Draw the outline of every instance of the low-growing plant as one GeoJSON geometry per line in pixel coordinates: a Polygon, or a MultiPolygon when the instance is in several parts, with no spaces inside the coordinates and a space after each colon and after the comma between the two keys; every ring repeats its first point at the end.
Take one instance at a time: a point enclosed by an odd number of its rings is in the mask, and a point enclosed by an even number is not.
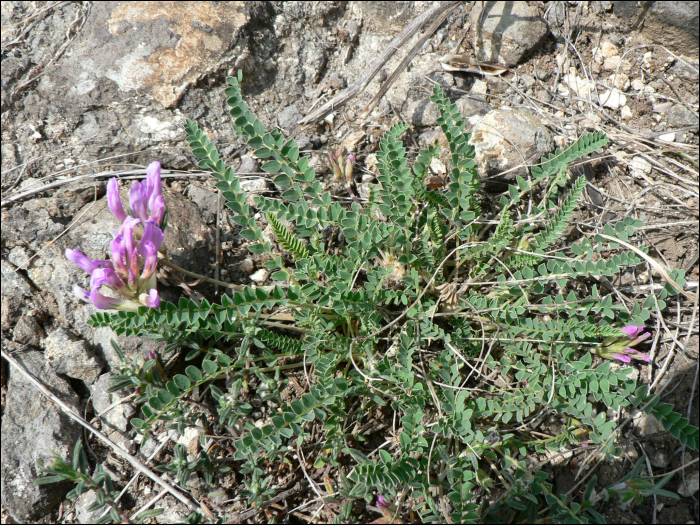
{"type": "MultiPolygon", "coordinates": [[[[185,374],[147,373],[154,364],[123,363],[117,387],[139,387],[142,416],[131,421],[145,442],[159,421],[183,432],[196,424],[233,441],[233,458],[244,481],[236,492],[258,507],[275,494],[271,462],[297,464],[308,457],[316,468],[331,466],[338,475],[326,498],[338,522],[349,520],[352,499],[378,500],[381,524],[411,520],[466,523],[488,520],[599,522],[603,519],[594,509],[594,478],[583,499],[557,493],[528,456],[580,446],[609,458],[621,453],[614,440],[620,413],[639,407],[656,416],[683,445],[698,448],[698,430],[636,381],[626,363],[650,357],[632,346],[644,343],[648,309],[679,292],[670,285],[641,304],[621,304],[605,280],[642,262],[640,256],[592,232],[570,242],[567,231],[587,180],[572,176],[566,166],[609,142],[602,132],[585,135],[565,149],[544,157],[527,178],[519,176],[496,198],[482,191],[464,119],[437,84],[432,95],[449,149],[449,174],[439,182],[429,168],[441,151],[437,144],[419,152],[412,163],[400,139],[409,126],[397,123],[383,136],[377,154],[378,181],[365,201],[358,199],[352,175],[355,159],[341,149],[331,150],[328,163],[353,200],[345,206],[324,189],[307,157],[277,130],[267,131],[242,99],[240,72],[226,90],[235,132],[245,139],[281,192],[277,197],[255,196],[253,207],[236,174],[193,120],[186,123],[187,138],[200,167],[210,171],[251,251],[271,274],[271,286],[226,285],[232,290],[217,302],[183,300],[138,306],[138,278],[125,308],[115,312],[100,311],[90,319],[93,327],[111,327],[118,335],[135,335],[167,341],[166,352],[187,349],[185,374]],[[306,393],[287,404],[280,398],[290,368],[306,371],[306,393]],[[250,404],[239,398],[241,389],[254,386],[275,411],[256,422],[250,404]],[[388,440],[376,443],[360,428],[377,417],[389,421],[388,440]],[[206,388],[219,417],[187,399],[206,388]],[[546,435],[536,429],[546,419],[546,435]]],[[[193,461],[179,448],[174,464],[162,468],[175,472],[183,484],[192,471],[202,471],[210,484],[220,472],[215,459],[202,456],[193,461]]],[[[604,227],[604,235],[627,242],[643,222],[629,218],[604,227]]],[[[142,205],[136,218],[152,231],[162,223],[162,210],[152,219],[142,205]]],[[[122,235],[141,234],[133,220],[122,218],[122,235]]],[[[682,287],[684,272],[672,271],[671,278],[682,287]]],[[[634,491],[634,483],[605,492],[634,491]]],[[[159,263],[173,266],[162,248],[159,263]]],[[[156,199],[151,188],[142,199],[156,199]]]]}

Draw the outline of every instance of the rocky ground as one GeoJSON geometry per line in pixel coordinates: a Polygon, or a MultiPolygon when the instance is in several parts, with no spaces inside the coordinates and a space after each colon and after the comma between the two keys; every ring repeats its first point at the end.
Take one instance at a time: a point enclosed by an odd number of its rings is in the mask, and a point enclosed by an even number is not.
{"type": "MultiPolygon", "coordinates": [[[[630,2],[466,2],[456,7],[368,115],[362,114],[380,88],[422,34],[417,31],[353,100],[304,128],[297,123],[361,78],[402,29],[433,4],[429,2],[235,2],[217,3],[57,2],[2,2],[2,350],[13,354],[68,404],[91,418],[116,400],[105,392],[117,358],[109,342],[115,334],[86,325],[94,309],[72,297],[71,286],[85,281],[85,274],[62,256],[67,246],[102,259],[116,222],[105,205],[106,179],[118,175],[124,182],[144,176],[147,163],[158,159],[164,167],[165,198],[170,214],[166,240],[174,263],[233,283],[264,284],[269,279],[259,256],[253,256],[219,202],[212,180],[197,169],[182,130],[186,118],[196,119],[251,193],[275,194],[276,188],[231,129],[223,92],[226,76],[242,69],[246,101],[266,126],[294,134],[299,147],[311,155],[320,175],[342,203],[350,200],[342,188],[335,188],[321,160],[328,147],[344,144],[357,157],[356,182],[361,197],[375,181],[374,153],[382,133],[399,120],[412,124],[406,143],[412,153],[442,138],[436,123],[437,111],[428,100],[433,83],[439,82],[469,120],[484,181],[511,177],[544,154],[591,131],[604,130],[612,143],[579,170],[589,179],[586,203],[581,207],[578,227],[593,227],[628,216],[644,219],[643,240],[658,261],[686,271],[689,292],[698,293],[698,11],[693,2],[656,3],[643,9],[630,2]],[[499,75],[444,70],[442,63],[452,53],[508,67],[499,75]]],[[[93,522],[87,497],[64,502],[65,486],[33,486],[35,460],[50,460],[52,450],[67,457],[82,430],[42,397],[2,360],[2,522],[93,522]]],[[[697,304],[679,296],[652,319],[654,365],[640,367],[640,381],[659,387],[673,379],[662,400],[698,424],[698,329],[697,304]]],[[[642,453],[648,456],[648,474],[659,476],[697,460],[698,452],[685,449],[652,420],[638,417],[623,435],[624,458],[597,466],[600,489],[623,476],[642,453]]],[[[600,509],[610,523],[698,523],[698,463],[693,463],[664,487],[683,496],[679,501],[655,496],[624,512],[610,503],[600,509]]],[[[101,420],[101,429],[129,450],[136,450],[129,422],[135,408],[123,403],[101,420]]],[[[175,275],[163,275],[163,298],[215,296],[218,290],[175,275]]],[[[642,268],[615,284],[622,293],[642,296],[659,285],[658,276],[642,268]]],[[[133,473],[97,442],[92,442],[91,460],[105,465],[123,488],[133,473]]],[[[558,489],[568,491],[585,456],[570,456],[550,466],[558,489]]],[[[126,505],[137,508],[155,496],[157,489],[141,479],[127,490],[126,505]]],[[[155,521],[175,524],[190,512],[168,495],[156,504],[168,510],[155,521]]],[[[145,355],[160,346],[137,338],[118,338],[127,356],[145,355]]],[[[293,495],[295,506],[317,497],[309,489],[293,495]]],[[[314,505],[298,510],[296,520],[311,518],[314,505]]],[[[159,460],[173,450],[167,438],[159,460]]],[[[171,440],[188,444],[188,436],[170,436],[171,440]]]]}

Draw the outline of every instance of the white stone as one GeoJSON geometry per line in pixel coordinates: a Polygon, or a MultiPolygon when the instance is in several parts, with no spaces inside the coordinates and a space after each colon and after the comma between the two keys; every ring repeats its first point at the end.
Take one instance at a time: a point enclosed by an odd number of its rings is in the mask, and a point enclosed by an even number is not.
{"type": "Polygon", "coordinates": [[[599,124],[602,122],[602,118],[595,112],[594,111],[590,111],[585,114],[585,118],[590,122],[591,122],[595,124],[599,124]]]}
{"type": "Polygon", "coordinates": [[[616,89],[614,90],[608,90],[600,96],[600,101],[604,107],[607,107],[613,110],[616,110],[626,104],[626,97],[623,93],[616,89]]]}
{"type": "Polygon", "coordinates": [[[685,497],[689,497],[696,493],[699,489],[700,481],[700,473],[696,471],[696,472],[685,476],[685,484],[681,481],[677,492],[680,496],[685,497]]]}
{"type": "Polygon", "coordinates": [[[637,156],[632,159],[629,164],[631,169],[647,175],[651,173],[652,169],[652,165],[648,161],[641,157],[637,156]]]}
{"type": "Polygon", "coordinates": [[[250,274],[253,271],[254,267],[254,263],[250,258],[246,258],[239,264],[239,268],[242,272],[250,274]]]}
{"type": "Polygon", "coordinates": [[[642,412],[632,420],[632,423],[639,433],[640,437],[652,436],[661,432],[666,432],[666,431],[660,421],[650,414],[642,412]]]}
{"type": "Polygon", "coordinates": [[[636,91],[640,91],[644,89],[645,85],[641,79],[637,78],[631,81],[631,87],[636,91]]]}
{"type": "Polygon", "coordinates": [[[251,179],[245,179],[241,180],[241,189],[247,192],[262,192],[268,189],[268,183],[267,179],[261,178],[255,178],[251,179]]]}
{"type": "Polygon", "coordinates": [[[259,284],[263,283],[267,280],[268,276],[268,272],[266,269],[262,268],[251,275],[250,274],[250,279],[255,282],[259,284]]]}
{"type": "Polygon", "coordinates": [[[620,111],[620,115],[623,120],[627,120],[631,119],[633,115],[631,109],[627,106],[626,105],[622,107],[620,111]]]}
{"type": "Polygon", "coordinates": [[[669,459],[668,455],[662,450],[657,450],[656,454],[651,457],[650,461],[653,466],[659,468],[664,468],[668,465],[669,459]]]}
{"type": "Polygon", "coordinates": [[[482,80],[477,78],[474,82],[470,91],[474,94],[483,94],[483,95],[487,94],[488,90],[488,84],[482,80]]]}
{"type": "Polygon", "coordinates": [[[673,104],[672,102],[667,101],[658,104],[654,104],[653,107],[653,111],[656,113],[664,114],[666,113],[672,108],[673,104]]]}
{"type": "Polygon", "coordinates": [[[622,73],[618,73],[610,76],[609,79],[612,84],[618,89],[626,92],[630,87],[630,79],[626,74],[622,73]]]}
{"type": "Polygon", "coordinates": [[[670,142],[674,142],[675,140],[675,133],[668,133],[659,136],[658,139],[662,141],[670,142]]]}
{"type": "Polygon", "coordinates": [[[619,56],[614,56],[612,57],[606,58],[603,63],[603,69],[608,70],[614,71],[615,70],[620,66],[620,60],[621,60],[619,56]]]}
{"type": "Polygon", "coordinates": [[[607,58],[617,55],[619,55],[619,50],[616,45],[609,41],[605,41],[601,44],[600,49],[601,53],[607,58]]]}
{"type": "Polygon", "coordinates": [[[430,165],[430,169],[435,173],[439,175],[444,175],[447,171],[447,169],[445,165],[439,159],[435,158],[431,161],[430,165]]]}
{"type": "Polygon", "coordinates": [[[578,96],[582,98],[587,99],[593,89],[593,85],[588,79],[579,77],[576,75],[569,74],[563,76],[563,80],[578,96]]]}

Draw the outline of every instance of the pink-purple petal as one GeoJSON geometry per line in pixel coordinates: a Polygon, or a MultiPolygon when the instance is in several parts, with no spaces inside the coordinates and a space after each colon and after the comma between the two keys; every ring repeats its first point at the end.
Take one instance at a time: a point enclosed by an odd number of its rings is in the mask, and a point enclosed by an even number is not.
{"type": "Polygon", "coordinates": [[[377,506],[387,508],[391,507],[390,506],[390,505],[379,493],[377,496],[377,506]]]}
{"type": "Polygon", "coordinates": [[[151,216],[159,225],[163,221],[165,214],[165,208],[164,201],[162,195],[157,195],[155,198],[151,207],[151,216]]]}
{"type": "Polygon", "coordinates": [[[98,269],[93,273],[91,281],[91,290],[99,290],[100,286],[104,284],[113,288],[118,289],[124,287],[124,284],[117,274],[115,270],[111,268],[104,268],[102,269],[98,269]]]}
{"type": "Polygon", "coordinates": [[[144,259],[144,268],[141,277],[142,281],[147,281],[153,274],[157,266],[158,257],[157,259],[158,251],[155,245],[151,241],[143,242],[141,243],[142,251],[142,255],[144,259]]]}
{"type": "Polygon", "coordinates": [[[146,184],[137,181],[133,183],[130,192],[129,197],[131,209],[134,216],[138,218],[145,223],[148,218],[147,204],[148,202],[148,195],[146,195],[146,187],[141,188],[146,184]]]}
{"type": "Polygon", "coordinates": [[[148,206],[153,212],[156,197],[157,197],[162,195],[161,168],[160,162],[156,161],[149,164],[147,168],[147,184],[148,206]]]}
{"type": "Polygon", "coordinates": [[[645,329],[645,325],[640,326],[634,325],[629,325],[622,327],[620,330],[627,335],[632,338],[637,337],[638,334],[645,329]]]}
{"type": "Polygon", "coordinates": [[[101,268],[108,268],[112,267],[111,261],[101,260],[92,260],[77,250],[70,249],[66,249],[65,254],[66,258],[77,265],[86,272],[91,275],[92,275],[95,270],[101,268]]]}
{"type": "Polygon", "coordinates": [[[141,250],[143,250],[143,246],[147,243],[152,243],[155,247],[160,247],[164,237],[163,233],[158,226],[157,222],[153,219],[149,219],[145,224],[144,231],[141,241],[140,246],[141,250]]]}
{"type": "Polygon", "coordinates": [[[109,180],[107,187],[107,191],[108,205],[110,210],[120,222],[124,222],[127,216],[121,201],[118,182],[117,178],[113,178],[109,180]]]}
{"type": "Polygon", "coordinates": [[[160,299],[157,290],[153,287],[148,294],[141,294],[139,297],[140,302],[146,306],[154,308],[158,308],[160,305],[160,299]]]}
{"type": "Polygon", "coordinates": [[[630,363],[632,360],[629,356],[622,354],[616,353],[611,355],[611,357],[619,360],[626,363],[630,363]]]}
{"type": "Polygon", "coordinates": [[[123,299],[117,299],[105,296],[96,290],[94,290],[90,293],[90,297],[95,306],[101,309],[117,309],[123,306],[126,301],[123,299]]]}

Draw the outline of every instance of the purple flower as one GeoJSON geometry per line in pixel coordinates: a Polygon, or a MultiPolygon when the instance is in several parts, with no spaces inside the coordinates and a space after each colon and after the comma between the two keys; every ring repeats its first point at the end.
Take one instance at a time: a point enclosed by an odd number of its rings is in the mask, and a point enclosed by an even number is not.
{"type": "Polygon", "coordinates": [[[631,347],[635,346],[645,339],[651,336],[649,332],[642,333],[646,326],[628,325],[619,329],[625,335],[622,337],[609,337],[605,339],[600,347],[594,350],[594,353],[606,358],[616,359],[625,363],[629,363],[633,360],[639,360],[649,363],[651,360],[650,356],[631,347]]]}
{"type": "Polygon", "coordinates": [[[637,337],[645,328],[645,326],[628,325],[621,328],[620,327],[620,331],[632,338],[637,337]]]}
{"type": "Polygon", "coordinates": [[[160,306],[160,299],[157,293],[155,272],[158,260],[158,246],[162,243],[164,235],[154,219],[148,217],[138,246],[134,236],[134,228],[140,220],[128,216],[115,233],[115,237],[110,244],[112,261],[92,261],[76,250],[66,250],[66,257],[77,264],[92,276],[90,293],[75,285],[73,290],[75,295],[84,302],[89,302],[102,309],[117,309],[135,311],[142,306],[157,308],[160,306]],[[100,291],[103,285],[123,298],[114,298],[103,295],[100,291]]]}
{"type": "Polygon", "coordinates": [[[377,496],[377,507],[382,516],[382,517],[371,523],[378,524],[383,524],[402,523],[401,518],[398,514],[398,509],[394,504],[387,501],[379,494],[377,496]]]}
{"type": "MultiPolygon", "coordinates": [[[[141,182],[133,182],[129,192],[129,203],[132,215],[144,225],[150,217],[160,225],[165,215],[165,207],[162,195],[161,163],[156,161],[149,164],[147,168],[147,179],[141,182]]],[[[128,219],[120,198],[118,180],[114,178],[108,182],[107,198],[110,210],[122,224],[128,219]]]]}
{"type": "Polygon", "coordinates": [[[160,307],[160,299],[158,295],[157,290],[153,287],[148,294],[148,295],[144,293],[139,296],[139,301],[143,304],[149,307],[156,308],[160,307]]]}

